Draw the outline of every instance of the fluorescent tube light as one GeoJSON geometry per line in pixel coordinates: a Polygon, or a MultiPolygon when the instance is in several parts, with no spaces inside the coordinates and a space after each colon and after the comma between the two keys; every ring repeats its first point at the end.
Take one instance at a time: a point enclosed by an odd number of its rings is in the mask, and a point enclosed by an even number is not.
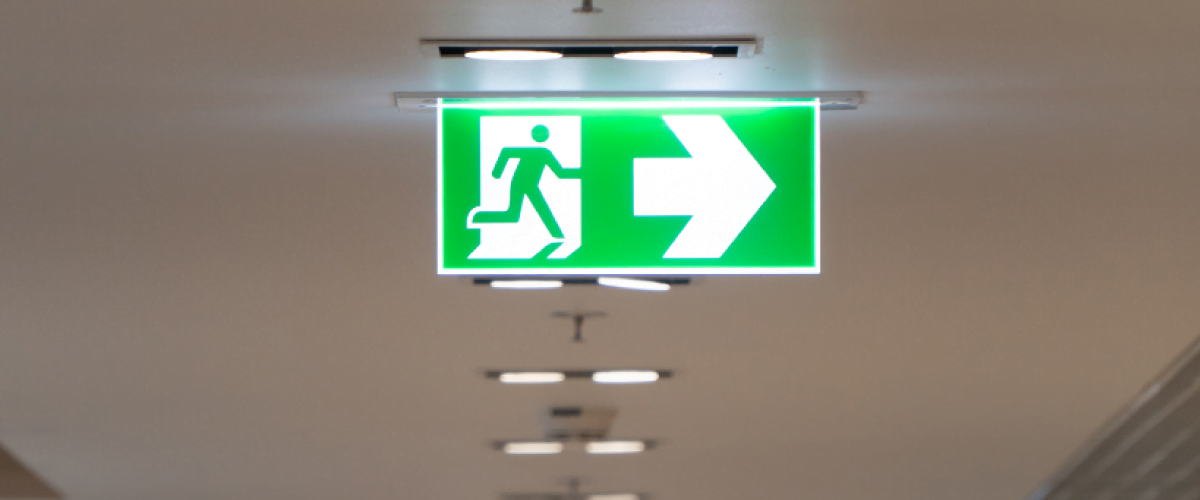
{"type": "Polygon", "coordinates": [[[645,443],[641,441],[593,441],[587,443],[586,448],[587,453],[592,454],[627,454],[640,453],[645,450],[645,443]]]}
{"type": "Polygon", "coordinates": [[[594,494],[586,496],[588,500],[640,500],[640,495],[632,493],[627,493],[625,494],[594,494]]]}
{"type": "Polygon", "coordinates": [[[557,454],[562,452],[564,445],[560,442],[512,442],[505,444],[503,449],[506,454],[557,454]]]}
{"type": "Polygon", "coordinates": [[[518,61],[549,60],[562,58],[563,54],[559,52],[546,51],[542,50],[477,50],[464,53],[466,58],[482,60],[518,61]]]}
{"type": "Polygon", "coordinates": [[[654,281],[612,277],[601,277],[596,281],[599,285],[611,287],[630,289],[648,291],[669,291],[672,287],[668,284],[654,281]]]}
{"type": "Polygon", "coordinates": [[[713,54],[704,52],[684,51],[633,51],[629,52],[619,52],[614,55],[615,58],[625,60],[648,61],[689,61],[709,59],[713,57],[713,54]]]}
{"type": "Polygon", "coordinates": [[[548,289],[561,288],[564,282],[558,280],[493,280],[490,284],[491,288],[512,289],[548,289]]]}
{"type": "Polygon", "coordinates": [[[658,381],[659,375],[657,371],[634,370],[615,370],[613,371],[598,371],[592,374],[593,381],[597,383],[615,384],[648,383],[658,381]]]}
{"type": "Polygon", "coordinates": [[[564,381],[566,377],[565,373],[557,372],[506,372],[499,375],[499,382],[509,384],[541,384],[558,383],[564,381]]]}

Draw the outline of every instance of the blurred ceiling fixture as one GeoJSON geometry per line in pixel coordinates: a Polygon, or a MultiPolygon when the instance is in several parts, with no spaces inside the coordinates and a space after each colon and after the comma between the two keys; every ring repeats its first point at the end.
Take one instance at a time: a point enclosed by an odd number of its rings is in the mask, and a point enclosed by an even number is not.
{"type": "Polygon", "coordinates": [[[593,4],[593,0],[582,0],[581,7],[573,9],[573,12],[583,14],[596,14],[604,12],[602,9],[594,8],[593,4]]]}
{"type": "Polygon", "coordinates": [[[649,383],[664,379],[671,378],[674,373],[670,370],[490,370],[485,373],[487,378],[496,379],[505,384],[540,384],[557,383],[572,379],[589,379],[597,383],[615,384],[620,383],[649,383]]]}
{"type": "Polygon", "coordinates": [[[614,56],[616,59],[642,61],[688,61],[710,59],[713,57],[713,53],[701,51],[675,51],[662,50],[658,51],[629,51],[616,53],[614,56]]]}
{"type": "Polygon", "coordinates": [[[549,289],[560,288],[565,284],[560,280],[491,280],[486,283],[493,288],[508,289],[549,289]]]}
{"type": "Polygon", "coordinates": [[[572,319],[574,326],[574,334],[573,341],[577,343],[583,342],[582,333],[582,328],[586,319],[595,317],[599,318],[608,316],[605,312],[601,311],[573,312],[563,311],[556,311],[551,313],[551,317],[556,318],[563,318],[572,319]]]}
{"type": "Polygon", "coordinates": [[[622,384],[651,383],[657,381],[660,375],[658,371],[640,370],[615,370],[611,371],[598,371],[592,374],[592,378],[594,382],[604,384],[622,384]]]}
{"type": "Polygon", "coordinates": [[[647,291],[669,291],[671,288],[671,284],[660,281],[641,279],[636,279],[612,277],[601,277],[597,279],[597,284],[603,286],[628,289],[647,291]]]}
{"type": "Polygon", "coordinates": [[[665,278],[655,277],[639,278],[600,277],[596,278],[552,278],[534,279],[512,278],[472,278],[472,284],[507,289],[536,289],[559,288],[563,286],[602,286],[649,291],[668,291],[673,286],[685,286],[691,284],[691,278],[665,278]]]}
{"type": "Polygon", "coordinates": [[[464,57],[471,59],[486,60],[515,61],[544,60],[549,60],[562,58],[563,54],[559,52],[539,50],[474,50],[465,53],[464,57]]]}
{"type": "MultiPolygon", "coordinates": [[[[673,61],[718,58],[749,58],[761,51],[761,41],[754,37],[692,37],[688,38],[592,39],[420,39],[420,46],[427,55],[443,58],[462,58],[500,60],[540,60],[564,58],[613,58],[652,61],[673,61]]],[[[590,7],[590,1],[585,1],[584,7],[590,7]]]]}
{"type": "Polygon", "coordinates": [[[502,444],[502,448],[505,454],[530,455],[557,454],[563,452],[563,443],[559,442],[507,442],[502,444]]]}
{"type": "Polygon", "coordinates": [[[646,449],[646,444],[644,441],[628,440],[623,441],[594,441],[586,443],[586,451],[590,454],[627,454],[640,453],[646,449]]]}
{"type": "Polygon", "coordinates": [[[498,378],[501,383],[512,384],[537,384],[558,383],[565,380],[565,374],[560,372],[507,372],[498,374],[498,378]]]}
{"type": "Polygon", "coordinates": [[[580,480],[577,478],[571,478],[568,483],[568,491],[565,493],[509,493],[501,494],[501,500],[642,500],[646,498],[643,494],[637,493],[580,493],[580,480]]]}
{"type": "Polygon", "coordinates": [[[612,440],[607,437],[618,413],[616,409],[611,407],[579,406],[556,406],[540,409],[538,418],[542,432],[542,439],[534,441],[507,440],[495,442],[495,448],[507,454],[531,455],[536,454],[557,454],[566,451],[574,453],[585,452],[589,454],[637,454],[652,448],[655,442],[644,440],[612,440]]]}
{"type": "Polygon", "coordinates": [[[583,452],[594,455],[627,454],[637,454],[652,449],[654,442],[645,440],[626,440],[606,441],[602,440],[584,441],[577,441],[566,440],[562,441],[497,441],[495,445],[497,449],[509,455],[553,455],[565,452],[576,453],[583,452]]]}

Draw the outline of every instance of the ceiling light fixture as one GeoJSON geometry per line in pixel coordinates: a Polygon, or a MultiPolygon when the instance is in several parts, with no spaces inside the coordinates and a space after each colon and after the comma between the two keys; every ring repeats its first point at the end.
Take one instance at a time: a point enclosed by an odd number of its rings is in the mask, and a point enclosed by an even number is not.
{"type": "MultiPolygon", "coordinates": [[[[650,289],[655,290],[666,289],[672,286],[686,286],[691,284],[692,279],[688,277],[645,277],[634,279],[626,278],[604,277],[597,278],[591,277],[574,277],[570,276],[562,277],[555,276],[537,277],[531,276],[525,279],[514,277],[497,278],[483,277],[470,278],[470,283],[479,286],[490,286],[497,282],[530,281],[552,283],[559,283],[563,286],[593,286],[600,285],[622,287],[622,283],[637,282],[630,285],[644,284],[647,288],[641,288],[634,286],[629,286],[625,288],[650,289]]],[[[499,288],[505,285],[498,285],[499,288]]]]}
{"type": "Polygon", "coordinates": [[[594,382],[605,384],[619,384],[650,383],[659,380],[659,374],[657,371],[635,370],[615,370],[613,371],[598,371],[593,373],[592,378],[594,382]]]}
{"type": "Polygon", "coordinates": [[[482,60],[513,61],[529,61],[558,59],[563,57],[562,52],[557,52],[545,50],[473,50],[465,53],[464,57],[471,59],[482,60]]]}
{"type": "Polygon", "coordinates": [[[623,60],[646,61],[690,61],[710,59],[713,58],[713,54],[708,52],[688,51],[675,51],[664,50],[660,51],[638,51],[620,52],[615,54],[614,58],[623,60]]]}
{"type": "Polygon", "coordinates": [[[673,377],[673,372],[669,370],[599,370],[577,369],[535,369],[531,370],[485,370],[485,376],[490,379],[498,379],[501,383],[512,384],[524,384],[555,383],[567,380],[576,380],[591,379],[595,382],[604,383],[648,383],[673,377]],[[600,381],[596,380],[598,373],[600,381]]]}
{"type": "Polygon", "coordinates": [[[501,383],[512,384],[541,384],[558,383],[566,380],[566,374],[559,372],[506,372],[500,374],[498,378],[501,383]]]}
{"type": "Polygon", "coordinates": [[[613,277],[600,277],[597,281],[598,285],[619,288],[648,291],[668,291],[672,288],[669,284],[656,281],[613,277]]]}
{"type": "Polygon", "coordinates": [[[557,454],[562,452],[563,448],[563,443],[559,442],[510,442],[504,444],[503,450],[505,454],[522,455],[534,455],[557,454]]]}
{"type": "MultiPolygon", "coordinates": [[[[627,53],[681,53],[690,58],[751,58],[761,50],[761,40],[751,36],[738,37],[635,38],[530,38],[420,39],[420,47],[427,56],[445,58],[482,58],[497,59],[505,56],[498,52],[536,52],[545,53],[538,58],[612,58],[627,53]]],[[[522,58],[506,60],[529,60],[522,58]]]]}
{"type": "Polygon", "coordinates": [[[489,283],[492,288],[509,289],[552,289],[563,287],[563,282],[558,280],[494,280],[489,283]]]}
{"type": "Polygon", "coordinates": [[[645,442],[641,441],[594,441],[586,443],[586,451],[590,454],[631,454],[643,452],[646,448],[645,442]]]}
{"type": "Polygon", "coordinates": [[[505,493],[500,495],[501,500],[642,500],[646,496],[639,493],[580,493],[580,486],[581,481],[577,478],[569,478],[567,493],[505,493]]]}

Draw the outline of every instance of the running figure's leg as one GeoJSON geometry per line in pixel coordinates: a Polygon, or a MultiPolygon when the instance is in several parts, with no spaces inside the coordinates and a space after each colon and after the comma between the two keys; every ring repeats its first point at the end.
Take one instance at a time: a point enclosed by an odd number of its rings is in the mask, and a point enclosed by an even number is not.
{"type": "MultiPolygon", "coordinates": [[[[510,192],[510,200],[506,211],[485,212],[481,211],[476,213],[472,219],[473,223],[515,223],[519,221],[525,193],[518,189],[512,189],[510,192]]],[[[541,193],[538,193],[539,198],[541,193]]]]}
{"type": "Polygon", "coordinates": [[[535,189],[527,193],[529,200],[539,215],[551,235],[555,238],[562,239],[564,236],[545,199],[540,191],[535,189]]]}

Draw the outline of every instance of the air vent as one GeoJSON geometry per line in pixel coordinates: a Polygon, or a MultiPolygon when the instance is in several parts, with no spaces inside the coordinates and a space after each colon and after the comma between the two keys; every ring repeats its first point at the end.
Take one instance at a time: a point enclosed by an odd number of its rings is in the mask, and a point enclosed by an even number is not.
{"type": "Polygon", "coordinates": [[[1125,499],[1200,500],[1200,343],[1194,343],[1160,378],[1133,401],[1124,412],[1093,438],[1061,472],[1031,496],[1028,500],[1114,500],[1125,499]]]}

